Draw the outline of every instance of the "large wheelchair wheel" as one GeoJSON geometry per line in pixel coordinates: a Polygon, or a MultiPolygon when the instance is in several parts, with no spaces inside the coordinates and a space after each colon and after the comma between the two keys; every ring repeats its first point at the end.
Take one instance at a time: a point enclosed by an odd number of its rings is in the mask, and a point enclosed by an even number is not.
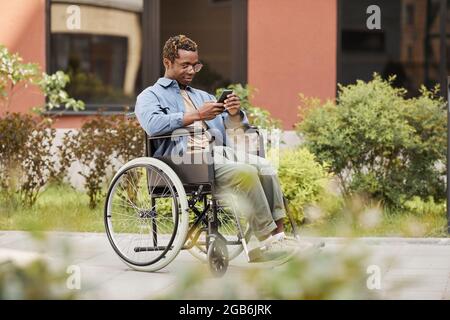
{"type": "MultiPolygon", "coordinates": [[[[230,243],[228,245],[227,243],[228,257],[229,262],[240,255],[244,249],[242,241],[244,239],[247,244],[251,236],[251,231],[249,223],[247,219],[239,214],[235,206],[222,199],[217,199],[217,209],[218,231],[221,236],[230,243]]],[[[207,227],[206,222],[203,226],[204,230],[200,236],[196,245],[193,246],[189,251],[194,257],[203,262],[208,262],[208,250],[206,245],[207,237],[206,231],[207,227]]]]}
{"type": "Polygon", "coordinates": [[[115,175],[108,191],[104,212],[104,219],[107,236],[114,250],[125,263],[134,269],[141,271],[156,271],[168,265],[178,254],[185,242],[188,230],[189,218],[187,199],[183,185],[174,171],[166,164],[158,159],[150,158],[137,158],[124,165],[115,175]]]}

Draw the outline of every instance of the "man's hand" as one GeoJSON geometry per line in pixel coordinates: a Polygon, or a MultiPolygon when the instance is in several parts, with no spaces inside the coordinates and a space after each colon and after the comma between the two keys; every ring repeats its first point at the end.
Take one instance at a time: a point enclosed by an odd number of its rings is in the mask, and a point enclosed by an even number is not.
{"type": "Polygon", "coordinates": [[[235,115],[239,112],[240,108],[240,99],[235,93],[231,93],[233,94],[228,95],[226,100],[224,102],[224,106],[230,115],[235,115]]]}
{"type": "Polygon", "coordinates": [[[223,103],[209,102],[205,102],[203,106],[202,106],[198,109],[200,116],[201,120],[210,120],[214,119],[217,115],[222,113],[224,110],[224,105],[223,103]]]}

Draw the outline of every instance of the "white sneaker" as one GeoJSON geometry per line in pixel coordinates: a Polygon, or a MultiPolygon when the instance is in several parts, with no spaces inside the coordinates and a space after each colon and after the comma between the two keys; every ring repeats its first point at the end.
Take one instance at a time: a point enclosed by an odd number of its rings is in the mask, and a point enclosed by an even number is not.
{"type": "Polygon", "coordinates": [[[260,241],[260,249],[263,250],[267,249],[277,242],[283,241],[286,237],[284,232],[281,232],[274,235],[271,235],[266,239],[262,241],[260,241]]]}
{"type": "Polygon", "coordinates": [[[316,246],[312,243],[304,240],[300,240],[296,238],[286,236],[284,232],[282,232],[269,237],[264,240],[259,242],[259,247],[249,251],[249,256],[250,262],[257,262],[272,261],[276,260],[281,261],[281,260],[286,261],[293,257],[300,252],[308,251],[316,246]]]}
{"type": "Polygon", "coordinates": [[[315,247],[313,243],[295,238],[286,236],[283,232],[273,236],[270,243],[266,244],[265,248],[262,248],[262,250],[273,251],[280,251],[288,253],[303,251],[306,251],[315,247]]]}
{"type": "Polygon", "coordinates": [[[266,253],[270,251],[275,251],[269,248],[275,248],[274,246],[279,242],[283,240],[285,236],[283,232],[275,235],[271,235],[264,240],[258,241],[257,246],[249,250],[248,255],[250,262],[259,262],[268,261],[285,255],[284,252],[279,252],[268,255],[266,253]]]}

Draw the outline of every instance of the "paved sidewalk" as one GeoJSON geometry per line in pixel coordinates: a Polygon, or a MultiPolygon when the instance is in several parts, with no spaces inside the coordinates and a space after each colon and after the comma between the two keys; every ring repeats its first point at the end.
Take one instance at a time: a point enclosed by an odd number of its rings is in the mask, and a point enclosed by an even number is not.
{"type": "MultiPolygon", "coordinates": [[[[75,265],[81,268],[81,290],[79,296],[83,299],[146,299],[154,297],[171,288],[176,282],[176,273],[189,266],[196,266],[199,262],[187,252],[182,251],[176,259],[170,265],[159,272],[155,273],[136,272],[127,267],[116,255],[112,250],[105,234],[97,233],[70,233],[54,232],[50,233],[48,245],[42,249],[26,232],[14,231],[0,231],[0,262],[9,259],[24,264],[41,256],[48,260],[51,265],[65,269],[68,265],[75,265]],[[68,261],[64,259],[63,243],[70,245],[71,249],[71,257],[68,261]]],[[[369,262],[380,267],[381,273],[382,297],[389,299],[450,299],[450,239],[442,238],[360,238],[357,240],[366,245],[372,252],[369,262]],[[401,291],[394,291],[390,289],[405,281],[411,281],[411,285],[401,291]],[[392,256],[397,261],[392,261],[392,256]]],[[[313,241],[323,241],[327,244],[323,250],[333,251],[338,249],[344,245],[346,239],[338,238],[309,238],[313,241]]],[[[238,265],[230,265],[230,271],[237,272],[243,268],[238,265]]]]}

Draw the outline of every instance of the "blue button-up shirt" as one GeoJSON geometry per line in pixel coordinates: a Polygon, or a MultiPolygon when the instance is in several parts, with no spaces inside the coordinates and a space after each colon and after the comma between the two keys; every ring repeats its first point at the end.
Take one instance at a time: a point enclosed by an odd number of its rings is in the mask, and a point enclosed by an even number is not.
{"type": "MultiPolygon", "coordinates": [[[[183,127],[183,119],[185,111],[185,107],[183,99],[180,93],[180,88],[177,81],[169,78],[161,77],[154,85],[147,88],[138,95],[135,107],[135,113],[140,124],[149,136],[169,134],[175,130],[183,127]]],[[[182,155],[187,149],[187,136],[182,137],[172,137],[172,139],[157,139],[153,145],[155,149],[152,156],[166,156],[174,154],[182,155]]],[[[227,145],[226,133],[226,129],[233,127],[231,118],[227,111],[225,111],[213,119],[204,121],[209,127],[208,131],[215,137],[216,145],[227,145]]],[[[187,86],[186,91],[193,103],[198,108],[208,101],[217,101],[214,96],[204,91],[187,86]]],[[[241,108],[240,113],[242,126],[248,125],[248,120],[245,113],[241,108]]]]}

